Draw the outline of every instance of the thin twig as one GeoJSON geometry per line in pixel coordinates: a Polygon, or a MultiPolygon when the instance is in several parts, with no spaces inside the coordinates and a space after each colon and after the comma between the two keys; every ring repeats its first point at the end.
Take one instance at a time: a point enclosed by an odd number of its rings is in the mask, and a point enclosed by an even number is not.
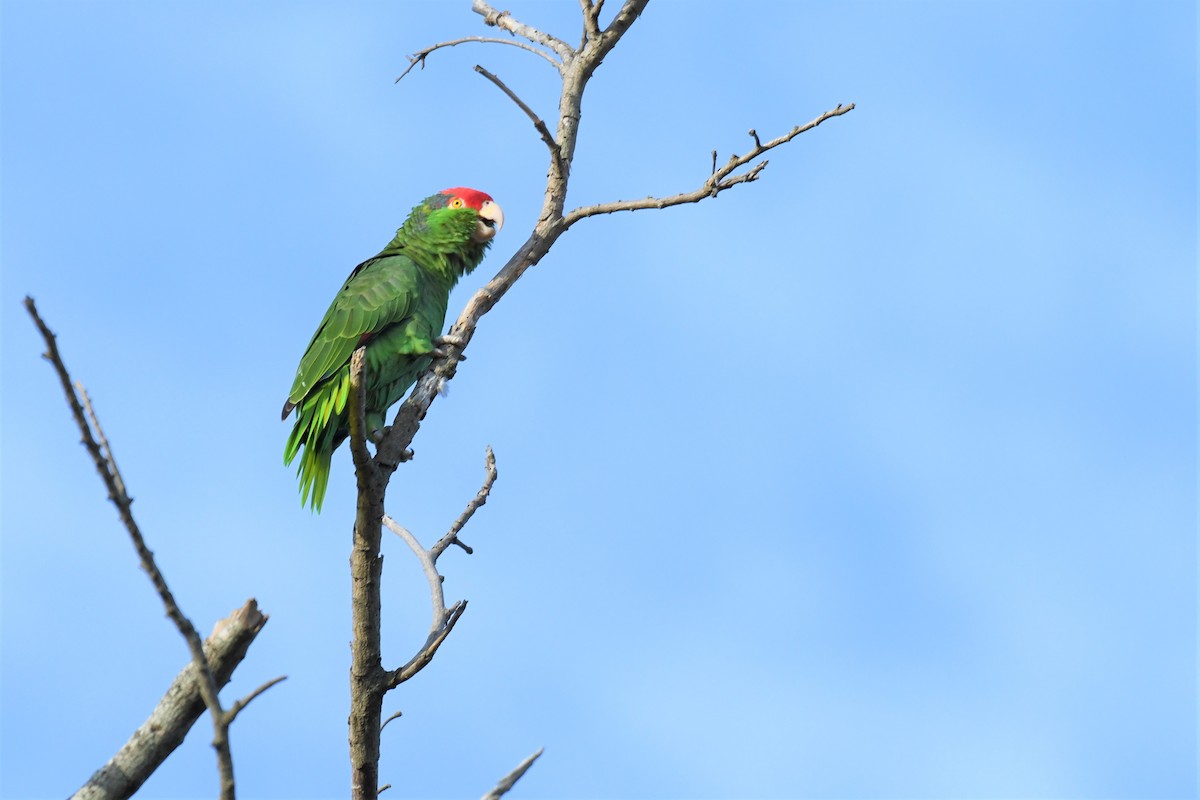
{"type": "Polygon", "coordinates": [[[96,434],[96,437],[105,457],[107,466],[111,473],[118,491],[127,496],[123,479],[112,453],[110,446],[93,408],[90,397],[81,381],[75,381],[74,386],[79,393],[90,424],[96,434]]]}
{"type": "Polygon", "coordinates": [[[236,701],[229,709],[224,712],[225,719],[224,720],[226,725],[231,724],[241,712],[255,699],[269,689],[287,679],[287,676],[279,676],[264,683],[242,698],[236,701]]]}
{"type": "Polygon", "coordinates": [[[118,484],[116,464],[109,447],[99,445],[85,416],[68,371],[57,348],[56,337],[40,317],[33,299],[27,296],[23,302],[48,347],[44,357],[52,363],[58,375],[85,445],[88,450],[135,547],[142,569],[146,572],[158,594],[167,614],[186,641],[200,677],[199,690],[212,717],[214,732],[212,744],[216,752],[223,800],[233,800],[235,792],[232,758],[228,740],[228,728],[219,699],[219,687],[204,651],[203,644],[193,624],[181,611],[132,514],[131,503],[123,484],[118,484]]]}
{"type": "Polygon", "coordinates": [[[402,717],[402,711],[398,710],[392,714],[385,720],[382,723],[380,727],[381,733],[390,722],[394,720],[402,717]]]}
{"type": "Polygon", "coordinates": [[[444,42],[440,42],[420,50],[409,56],[410,64],[398,78],[394,79],[397,83],[419,64],[423,70],[428,56],[437,50],[452,47],[466,43],[485,43],[498,44],[517,47],[540,56],[561,72],[562,64],[547,53],[529,44],[511,39],[505,39],[493,37],[470,36],[444,42]]]}
{"type": "Polygon", "coordinates": [[[478,509],[486,503],[493,485],[498,475],[494,453],[490,445],[486,447],[485,466],[485,479],[479,491],[452,525],[448,532],[429,550],[432,561],[436,564],[437,560],[447,547],[453,544],[457,545],[470,555],[474,551],[458,539],[458,534],[478,509]]]}
{"type": "Polygon", "coordinates": [[[855,104],[839,105],[807,123],[797,126],[787,133],[765,143],[759,142],[756,133],[750,131],[757,144],[746,153],[739,156],[732,156],[724,166],[714,170],[708,179],[698,189],[665,197],[648,197],[637,200],[624,200],[579,207],[565,215],[564,224],[568,227],[582,219],[596,215],[653,208],[659,209],[699,201],[739,184],[753,182],[767,165],[766,161],[760,162],[744,173],[730,176],[733,172],[768,151],[790,141],[797,136],[816,127],[828,119],[844,114],[854,109],[855,104]]]}
{"type": "Polygon", "coordinates": [[[512,771],[498,782],[497,786],[483,796],[482,800],[497,800],[507,793],[543,753],[545,749],[540,747],[537,751],[523,761],[512,771]]]}
{"type": "Polygon", "coordinates": [[[389,690],[410,679],[429,664],[442,644],[452,631],[467,606],[467,600],[460,600],[448,609],[444,626],[434,634],[429,637],[426,643],[410,661],[400,668],[386,673],[385,688],[389,690]]]}
{"type": "Polygon", "coordinates": [[[507,11],[498,11],[482,0],[473,0],[472,8],[474,12],[483,16],[486,25],[499,28],[512,34],[520,36],[531,42],[547,47],[555,52],[564,63],[568,62],[574,56],[575,52],[571,47],[561,40],[517,20],[507,11]]]}
{"type": "Polygon", "coordinates": [[[480,65],[476,65],[474,69],[498,87],[512,100],[517,104],[520,108],[532,121],[543,141],[549,149],[553,158],[561,162],[561,151],[543,120],[514,92],[498,77],[480,65]]]}

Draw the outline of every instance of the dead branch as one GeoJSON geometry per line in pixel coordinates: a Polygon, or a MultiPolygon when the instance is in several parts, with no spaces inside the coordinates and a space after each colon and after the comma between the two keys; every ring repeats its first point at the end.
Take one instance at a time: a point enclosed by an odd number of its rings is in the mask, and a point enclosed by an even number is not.
{"type": "Polygon", "coordinates": [[[232,723],[240,713],[243,710],[255,699],[269,689],[287,679],[287,676],[279,676],[262,684],[244,697],[237,700],[229,709],[225,711],[225,720],[227,725],[232,723]]]}
{"type": "Polygon", "coordinates": [[[383,524],[407,544],[421,565],[431,592],[432,618],[429,635],[431,639],[444,627],[449,611],[445,608],[442,577],[438,572],[435,561],[430,551],[425,549],[411,532],[391,517],[385,514],[383,518],[383,524]]]}
{"type": "MultiPolygon", "coordinates": [[[[190,660],[174,680],[149,717],[107,763],[102,767],[72,796],[72,800],[115,800],[131,797],[177,747],[206,708],[197,678],[198,670],[194,660],[190,660]]],[[[259,611],[255,600],[251,599],[225,619],[218,622],[204,646],[206,658],[219,687],[227,684],[252,643],[269,618],[259,611]]]]}
{"type": "MultiPolygon", "coordinates": [[[[97,422],[95,436],[77,395],[73,383],[58,350],[55,336],[41,318],[32,297],[26,297],[24,304],[48,347],[44,356],[55,368],[86,448],[89,452],[137,552],[142,569],[146,572],[158,594],[167,614],[186,641],[199,677],[199,692],[212,717],[213,729],[212,745],[217,755],[222,800],[234,800],[236,794],[231,749],[229,743],[229,727],[233,717],[222,708],[219,698],[219,685],[206,657],[203,644],[191,621],[181,611],[132,514],[131,503],[111,449],[97,422]],[[97,441],[97,436],[105,443],[101,446],[97,441]]],[[[89,397],[88,414],[93,420],[97,419],[89,397]]]]}
{"type": "Polygon", "coordinates": [[[552,136],[543,120],[535,114],[531,108],[502,81],[498,77],[481,66],[477,64],[474,69],[502,90],[532,121],[543,141],[549,149],[553,158],[560,161],[561,157],[560,149],[552,136]]]}
{"type": "Polygon", "coordinates": [[[551,35],[544,33],[533,27],[517,20],[507,11],[497,11],[482,0],[473,0],[472,8],[474,12],[483,16],[486,25],[499,28],[512,34],[520,36],[531,42],[550,48],[565,62],[571,58],[575,51],[563,41],[551,35]]]}
{"type": "Polygon", "coordinates": [[[599,3],[594,3],[593,0],[580,0],[584,26],[583,41],[580,48],[586,46],[587,41],[597,39],[600,35],[598,17],[603,0],[599,3]]]}
{"type": "Polygon", "coordinates": [[[390,722],[403,716],[401,711],[396,711],[383,721],[380,727],[381,733],[387,726],[390,722]]]}
{"type": "Polygon", "coordinates": [[[397,83],[418,65],[423,69],[428,56],[439,49],[447,48],[467,43],[486,43],[513,46],[535,54],[549,62],[557,71],[561,71],[562,65],[546,52],[528,44],[510,39],[504,39],[493,37],[469,36],[432,45],[421,50],[408,57],[410,62],[409,66],[393,81],[397,83]]]}
{"type": "Polygon", "coordinates": [[[567,228],[582,219],[596,215],[653,208],[660,209],[688,203],[694,203],[717,194],[738,184],[752,182],[767,165],[767,161],[760,162],[744,173],[732,175],[734,171],[752,161],[762,154],[789,141],[829,119],[847,113],[856,107],[852,104],[839,105],[805,124],[797,126],[787,133],[763,144],[753,128],[749,132],[755,143],[754,147],[741,156],[732,156],[724,166],[716,169],[716,151],[713,151],[713,170],[709,178],[697,189],[665,197],[649,197],[637,200],[617,201],[592,205],[574,209],[565,216],[564,224],[567,228]]]}
{"type": "Polygon", "coordinates": [[[106,465],[112,475],[116,487],[121,494],[126,494],[123,478],[113,456],[110,446],[93,408],[89,395],[81,382],[75,381],[74,386],[79,393],[91,428],[95,431],[98,442],[105,458],[106,465]]]}
{"type": "MultiPolygon", "coordinates": [[[[581,98],[588,81],[602,61],[645,8],[648,0],[626,0],[607,28],[596,37],[589,37],[577,52],[556,39],[561,48],[553,48],[563,60],[556,157],[551,159],[541,215],[532,233],[497,274],[471,297],[449,332],[465,344],[470,341],[479,322],[529,268],[540,261],[569,226],[586,217],[617,211],[667,207],[701,200],[739,184],[753,182],[766,165],[765,160],[738,174],[734,172],[770,149],[780,146],[832,117],[839,116],[855,108],[853,104],[838,107],[776,139],[763,143],[759,140],[751,150],[718,168],[715,159],[709,179],[696,190],[666,197],[598,204],[564,212],[570,169],[577,140],[581,98]]],[[[423,375],[397,412],[393,424],[381,442],[375,459],[381,471],[390,475],[403,460],[422,421],[441,387],[454,376],[459,359],[452,353],[445,359],[440,359],[423,375]]],[[[482,0],[473,0],[473,10],[485,17],[485,22],[549,47],[546,34],[520,22],[505,12],[498,12],[482,0]]],[[[598,20],[601,2],[591,6],[598,20]]]]}
{"type": "Polygon", "coordinates": [[[405,665],[386,674],[385,690],[390,690],[413,677],[430,663],[435,654],[454,628],[467,606],[467,600],[460,600],[447,610],[446,621],[442,628],[430,636],[426,643],[405,665]]]}
{"type": "Polygon", "coordinates": [[[486,503],[492,487],[498,475],[494,453],[490,445],[486,448],[485,461],[485,479],[480,489],[448,531],[430,550],[431,559],[435,564],[442,553],[451,544],[457,545],[468,554],[472,554],[473,550],[458,539],[458,534],[478,509],[486,503]]]}
{"type": "Polygon", "coordinates": [[[537,751],[523,761],[512,771],[498,782],[497,786],[483,796],[482,800],[498,800],[510,790],[544,752],[544,748],[539,748],[537,751]]]}
{"type": "Polygon", "coordinates": [[[448,531],[432,548],[424,548],[413,533],[387,514],[382,517],[383,524],[405,542],[421,564],[430,590],[432,613],[430,629],[425,642],[415,655],[403,666],[387,673],[385,684],[388,690],[411,678],[432,660],[438,649],[448,636],[466,608],[467,600],[460,600],[447,609],[444,601],[443,578],[437,568],[437,559],[451,543],[459,544],[468,554],[473,551],[457,539],[458,534],[478,509],[485,504],[498,474],[493,449],[489,446],[486,451],[484,484],[448,531]]]}
{"type": "MultiPolygon", "coordinates": [[[[446,609],[436,559],[452,543],[470,551],[459,539],[460,521],[432,548],[425,550],[412,534],[382,512],[387,485],[397,466],[411,456],[410,445],[432,403],[455,372],[479,322],[530,267],[538,263],[571,225],[589,216],[623,210],[667,207],[714,196],[735,185],[755,181],[767,162],[749,163],[829,118],[849,112],[854,106],[841,106],[764,144],[752,130],[753,148],[718,168],[715,151],[710,175],[699,189],[666,197],[585,206],[565,213],[568,182],[578,137],[583,92],[596,70],[648,4],[648,0],[625,0],[606,28],[599,26],[603,0],[580,0],[584,34],[578,49],[480,0],[473,0],[472,8],[488,26],[497,27],[529,43],[513,43],[555,63],[562,77],[557,126],[553,132],[514,91],[480,65],[476,69],[510,97],[528,115],[551,154],[541,212],[533,230],[497,274],[471,297],[446,337],[457,344],[440,352],[396,412],[393,423],[378,441],[373,462],[376,468],[369,481],[360,480],[352,568],[355,591],[355,654],[352,669],[352,692],[375,692],[369,702],[357,696],[352,700],[351,739],[354,800],[369,800],[376,791],[378,772],[363,771],[365,763],[378,761],[378,736],[382,693],[409,678],[427,664],[465,609],[465,600],[446,609]],[[434,615],[426,642],[409,663],[378,678],[378,583],[381,560],[378,554],[381,521],[403,539],[421,563],[430,587],[434,615]],[[370,660],[358,652],[360,635],[370,654],[370,660]],[[538,48],[547,48],[559,58],[558,63],[538,48]],[[374,585],[373,596],[360,591],[374,585]]],[[[485,502],[496,474],[490,458],[484,486],[460,518],[462,525],[485,502]]],[[[515,770],[507,787],[502,780],[496,798],[505,792],[533,760],[515,770]]],[[[447,42],[418,52],[412,65],[425,62],[423,58],[447,42]]]]}

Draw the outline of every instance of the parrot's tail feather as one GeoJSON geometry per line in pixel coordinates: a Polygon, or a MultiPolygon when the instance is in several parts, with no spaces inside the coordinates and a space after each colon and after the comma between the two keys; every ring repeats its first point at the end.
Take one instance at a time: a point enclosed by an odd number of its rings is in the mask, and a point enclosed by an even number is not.
{"type": "Polygon", "coordinates": [[[321,509],[328,485],[331,468],[332,450],[305,447],[298,470],[302,506],[311,503],[312,510],[319,513],[321,509]]]}
{"type": "Polygon", "coordinates": [[[345,398],[346,389],[340,385],[348,382],[348,367],[346,375],[327,381],[302,401],[297,408],[294,426],[285,446],[284,463],[289,466],[299,455],[298,473],[302,505],[310,505],[314,511],[320,512],[328,485],[332,454],[345,435],[342,429],[348,425],[344,408],[344,398],[339,405],[339,397],[345,398]]]}

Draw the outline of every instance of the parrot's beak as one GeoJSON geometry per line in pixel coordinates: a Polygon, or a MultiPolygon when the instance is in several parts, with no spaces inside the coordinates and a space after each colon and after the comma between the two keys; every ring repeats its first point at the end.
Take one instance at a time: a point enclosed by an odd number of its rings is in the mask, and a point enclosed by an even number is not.
{"type": "Polygon", "coordinates": [[[493,200],[486,200],[478,210],[478,219],[475,231],[471,237],[475,243],[484,243],[490,241],[503,226],[504,220],[503,212],[499,205],[493,200]]]}

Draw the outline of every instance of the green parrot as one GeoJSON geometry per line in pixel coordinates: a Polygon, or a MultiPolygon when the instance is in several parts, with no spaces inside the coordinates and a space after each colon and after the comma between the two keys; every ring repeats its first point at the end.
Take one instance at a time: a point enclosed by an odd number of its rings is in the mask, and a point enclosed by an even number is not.
{"type": "Polygon", "coordinates": [[[459,186],[430,196],[416,206],[390,243],[377,255],[355,267],[326,312],[301,359],[281,417],[286,420],[294,408],[297,416],[285,447],[284,462],[287,466],[298,456],[301,499],[319,513],[327,489],[332,453],[349,436],[350,359],[357,347],[365,346],[365,421],[368,438],[384,427],[384,416],[431,363],[444,324],[450,291],[461,277],[477,267],[503,221],[502,209],[487,193],[459,186]]]}

